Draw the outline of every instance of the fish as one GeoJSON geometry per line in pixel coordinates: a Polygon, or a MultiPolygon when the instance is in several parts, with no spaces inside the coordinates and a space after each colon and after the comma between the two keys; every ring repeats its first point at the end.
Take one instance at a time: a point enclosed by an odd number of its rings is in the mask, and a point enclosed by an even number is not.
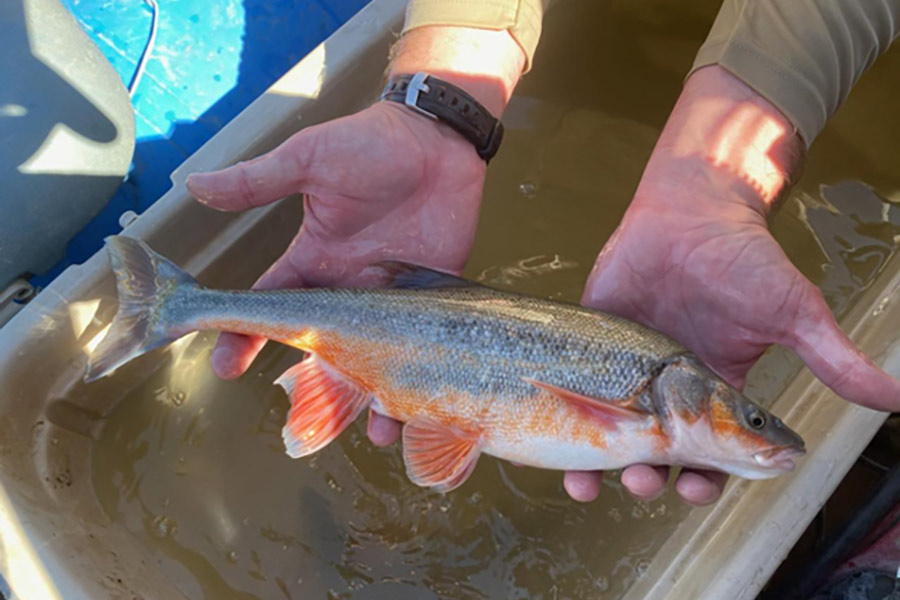
{"type": "Polygon", "coordinates": [[[732,387],[676,341],[655,330],[619,316],[571,304],[494,289],[460,277],[405,262],[385,262],[374,265],[385,285],[379,288],[318,288],[287,290],[217,290],[203,287],[189,274],[138,239],[114,235],[105,242],[117,281],[118,307],[107,334],[90,355],[84,380],[95,381],[136,357],[197,330],[216,330],[261,336],[304,351],[304,358],[277,378],[291,403],[282,435],[287,455],[296,458],[312,455],[332,442],[367,408],[402,422],[402,451],[408,477],[415,484],[447,493],[466,482],[482,454],[537,468],[564,470],[614,470],[638,463],[712,469],[749,479],[767,479],[790,471],[805,452],[803,439],[774,415],[732,387]]]}

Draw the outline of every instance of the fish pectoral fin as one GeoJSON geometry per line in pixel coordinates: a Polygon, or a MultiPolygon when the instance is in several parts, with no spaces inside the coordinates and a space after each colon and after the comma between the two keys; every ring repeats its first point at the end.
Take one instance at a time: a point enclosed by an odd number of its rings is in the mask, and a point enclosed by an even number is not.
{"type": "Polygon", "coordinates": [[[413,419],[404,425],[402,434],[403,452],[408,476],[415,484],[425,487],[431,487],[443,493],[453,490],[464,482],[473,471],[480,453],[480,435],[477,433],[443,425],[427,419],[413,419]]]}
{"type": "Polygon", "coordinates": [[[615,427],[622,423],[646,418],[646,413],[610,400],[585,396],[573,391],[530,378],[523,378],[526,382],[554,395],[588,416],[597,420],[610,427],[615,427]]]}
{"type": "Polygon", "coordinates": [[[327,363],[312,354],[285,372],[274,382],[284,388],[290,398],[291,406],[282,434],[288,456],[296,458],[312,454],[334,440],[360,413],[371,402],[371,395],[327,363]]]}
{"type": "Polygon", "coordinates": [[[386,287],[397,289],[415,289],[465,287],[481,286],[481,284],[444,272],[413,264],[399,261],[382,261],[372,265],[384,270],[388,280],[386,287]]]}

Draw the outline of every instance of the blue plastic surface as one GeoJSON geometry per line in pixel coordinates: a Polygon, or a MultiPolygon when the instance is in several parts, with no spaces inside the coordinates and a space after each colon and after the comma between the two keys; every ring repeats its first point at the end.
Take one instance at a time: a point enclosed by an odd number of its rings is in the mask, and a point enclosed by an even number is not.
{"type": "MultiPolygon", "coordinates": [[[[369,0],[214,0],[158,0],[159,20],[156,42],[132,100],[135,111],[136,145],[131,172],[102,212],[68,244],[65,259],[47,274],[31,278],[33,284],[43,287],[70,264],[81,263],[101,248],[103,238],[119,231],[118,217],[128,209],[141,213],[169,189],[171,172],[291,67],[366,4],[369,0]]],[[[61,0],[128,85],[150,33],[151,10],[143,0],[61,0]]]]}

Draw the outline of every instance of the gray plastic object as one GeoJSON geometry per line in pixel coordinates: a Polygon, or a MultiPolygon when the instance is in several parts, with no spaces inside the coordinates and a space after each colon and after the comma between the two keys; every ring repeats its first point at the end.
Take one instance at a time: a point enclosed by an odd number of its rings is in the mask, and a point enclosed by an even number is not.
{"type": "Polygon", "coordinates": [[[105,206],[128,171],[134,149],[134,118],[128,94],[114,69],[58,0],[0,0],[0,39],[4,40],[0,57],[0,291],[19,275],[44,272],[60,259],[68,241],[105,206]]]}

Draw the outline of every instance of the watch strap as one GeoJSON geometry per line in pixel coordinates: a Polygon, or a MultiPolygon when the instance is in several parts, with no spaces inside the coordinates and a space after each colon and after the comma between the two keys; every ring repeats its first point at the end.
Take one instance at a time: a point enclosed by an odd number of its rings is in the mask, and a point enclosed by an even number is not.
{"type": "Polygon", "coordinates": [[[426,73],[420,72],[411,75],[399,75],[389,79],[380,99],[401,103],[426,117],[440,121],[454,129],[473,144],[479,156],[487,162],[496,154],[503,136],[503,127],[501,122],[468,93],[456,86],[426,73]]]}

